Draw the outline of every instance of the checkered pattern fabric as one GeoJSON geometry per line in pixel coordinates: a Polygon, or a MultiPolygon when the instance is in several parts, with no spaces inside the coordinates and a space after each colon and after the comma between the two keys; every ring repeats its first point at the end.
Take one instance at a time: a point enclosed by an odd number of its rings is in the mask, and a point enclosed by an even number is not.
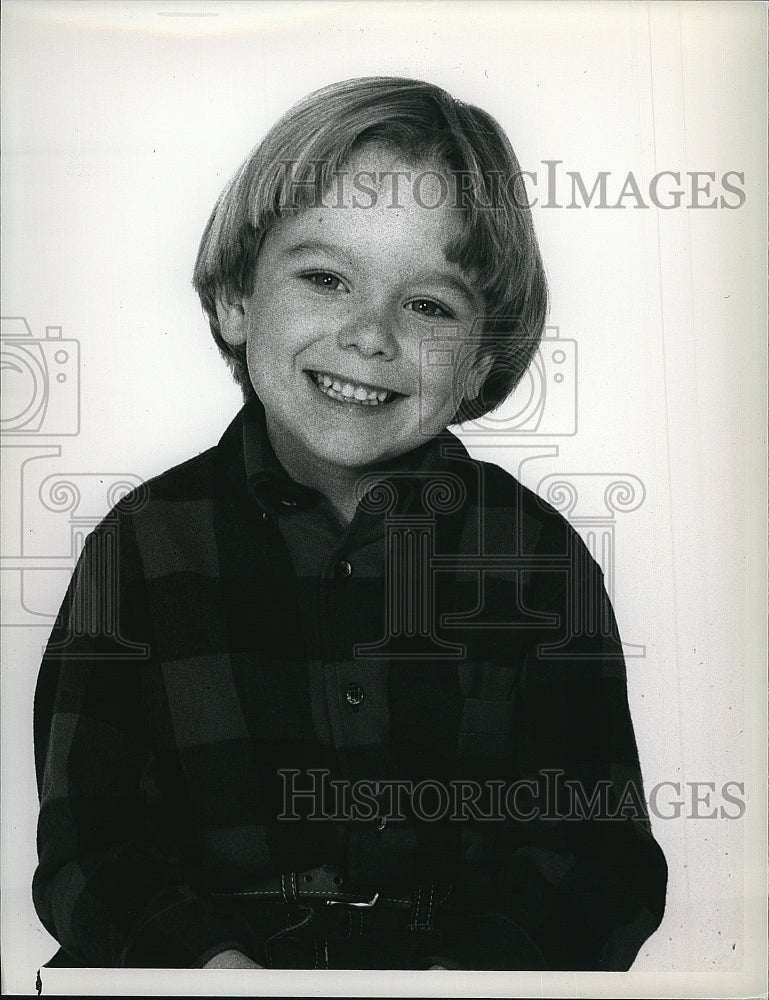
{"type": "Polygon", "coordinates": [[[260,403],[252,399],[230,425],[218,446],[152,480],[123,500],[88,538],[46,650],[35,696],[35,739],[41,805],[33,899],[45,928],[78,960],[93,966],[197,967],[223,948],[247,948],[242,904],[236,919],[219,894],[244,891],[267,876],[335,864],[361,894],[447,885],[453,906],[468,910],[445,961],[464,968],[626,969],[663,915],[666,863],[650,832],[628,703],[622,648],[600,570],[573,529],[557,512],[496,466],[475,461],[448,431],[427,443],[367,491],[350,526],[340,525],[322,496],[290,480],[271,451],[260,403]]]}

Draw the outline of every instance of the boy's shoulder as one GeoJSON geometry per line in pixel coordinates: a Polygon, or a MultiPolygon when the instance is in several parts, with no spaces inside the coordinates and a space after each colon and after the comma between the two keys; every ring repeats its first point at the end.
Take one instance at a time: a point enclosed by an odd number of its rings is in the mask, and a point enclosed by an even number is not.
{"type": "Polygon", "coordinates": [[[444,468],[451,468],[451,459],[458,459],[457,471],[462,470],[462,477],[469,486],[470,507],[478,510],[478,518],[482,521],[485,541],[507,547],[511,542],[504,540],[511,535],[513,545],[523,541],[525,549],[538,548],[557,552],[564,551],[566,547],[581,544],[577,531],[562,513],[533,489],[523,484],[517,476],[495,463],[472,457],[460,440],[456,439],[457,444],[443,448],[444,468]]]}
{"type": "Polygon", "coordinates": [[[218,446],[212,446],[204,451],[168,469],[145,481],[144,488],[148,499],[168,502],[192,500],[210,495],[215,478],[218,461],[218,446]]]}
{"type": "Polygon", "coordinates": [[[162,511],[171,512],[177,507],[181,513],[192,514],[196,506],[207,507],[219,496],[245,482],[242,466],[242,454],[239,416],[234,419],[218,443],[148,479],[127,493],[114,505],[105,518],[106,523],[128,519],[141,521],[144,517],[163,517],[162,511]]]}
{"type": "Polygon", "coordinates": [[[126,494],[116,503],[109,513],[108,518],[139,515],[151,506],[164,503],[184,503],[211,498],[216,477],[215,472],[217,464],[217,448],[214,446],[146,480],[126,494]]]}
{"type": "Polygon", "coordinates": [[[576,531],[563,514],[534,490],[526,486],[513,474],[492,463],[483,462],[486,488],[483,504],[487,522],[493,519],[505,519],[511,512],[515,512],[518,530],[536,537],[538,547],[560,550],[578,538],[576,531]]]}

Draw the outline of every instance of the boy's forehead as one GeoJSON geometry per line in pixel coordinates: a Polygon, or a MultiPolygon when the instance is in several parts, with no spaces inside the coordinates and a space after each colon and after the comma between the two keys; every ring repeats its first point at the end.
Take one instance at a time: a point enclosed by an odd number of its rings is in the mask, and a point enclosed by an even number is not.
{"type": "Polygon", "coordinates": [[[375,201],[394,209],[405,200],[413,198],[419,206],[429,211],[451,210],[454,202],[449,196],[453,173],[438,159],[410,156],[394,148],[376,143],[369,143],[354,151],[331,180],[328,193],[344,191],[349,195],[355,196],[358,204],[375,201]]]}
{"type": "Polygon", "coordinates": [[[471,300],[477,297],[473,279],[457,260],[453,251],[461,232],[461,224],[454,214],[429,212],[403,200],[400,208],[354,208],[343,210],[336,207],[302,209],[279,222],[268,235],[264,249],[287,261],[306,257],[327,259],[340,266],[365,264],[413,276],[430,275],[456,281],[471,300]]]}
{"type": "Polygon", "coordinates": [[[453,269],[462,270],[456,262],[455,246],[463,230],[465,216],[447,197],[444,167],[437,163],[412,161],[395,151],[377,146],[367,146],[358,151],[330,176],[330,182],[320,197],[315,197],[304,207],[291,210],[277,224],[273,246],[291,254],[311,248],[379,251],[398,250],[415,254],[453,269]]]}

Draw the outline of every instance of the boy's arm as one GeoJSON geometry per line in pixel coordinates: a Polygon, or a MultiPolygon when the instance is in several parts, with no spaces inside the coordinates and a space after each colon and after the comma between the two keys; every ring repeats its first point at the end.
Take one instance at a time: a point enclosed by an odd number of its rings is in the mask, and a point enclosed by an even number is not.
{"type": "Polygon", "coordinates": [[[573,560],[570,574],[535,573],[525,606],[557,614],[559,626],[544,630],[528,652],[519,698],[516,777],[532,781],[533,794],[524,787],[516,799],[522,817],[507,821],[498,832],[493,857],[488,850],[470,879],[479,896],[500,901],[466,922],[450,955],[464,968],[627,970],[641,946],[659,924],[664,910],[667,870],[664,857],[651,833],[626,689],[626,676],[622,648],[601,571],[575,533],[571,538],[573,560]]]}
{"type": "Polygon", "coordinates": [[[145,731],[141,674],[153,664],[141,651],[126,654],[125,641],[148,644],[150,632],[139,558],[130,530],[113,522],[108,529],[103,525],[88,539],[50,639],[40,671],[35,699],[35,747],[41,805],[38,829],[39,864],[33,880],[33,899],[42,923],[67,951],[88,966],[198,967],[228,948],[246,950],[211,902],[192,890],[187,872],[170,845],[160,841],[142,785],[151,755],[145,731]],[[116,596],[120,634],[102,622],[109,622],[109,583],[100,571],[99,545],[116,540],[119,565],[116,596]]]}

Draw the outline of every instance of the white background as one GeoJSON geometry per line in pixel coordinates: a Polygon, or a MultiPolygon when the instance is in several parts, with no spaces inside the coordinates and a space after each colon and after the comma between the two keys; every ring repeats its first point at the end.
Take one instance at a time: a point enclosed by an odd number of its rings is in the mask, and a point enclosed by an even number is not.
{"type": "MultiPolygon", "coordinates": [[[[4,437],[3,869],[3,991],[32,993],[35,971],[55,950],[30,905],[36,804],[31,747],[31,703],[40,652],[70,573],[70,514],[45,511],[36,490],[50,473],[148,477],[216,443],[241,401],[216,351],[189,281],[197,245],[212,205],[225,182],[275,119],[309,90],[346,77],[380,74],[424,78],[491,112],[509,132],[524,169],[538,170],[541,196],[546,159],[582,174],[589,189],[598,170],[610,171],[611,204],[631,170],[646,195],[650,178],[660,170],[744,172],[745,203],[738,209],[655,209],[542,208],[533,209],[552,292],[550,322],[578,346],[578,434],[527,442],[555,446],[520,471],[533,488],[549,473],[633,474],[645,485],[645,499],[636,511],[616,515],[614,603],[624,640],[645,647],[645,656],[628,659],[629,692],[647,791],[660,782],[713,782],[717,790],[704,814],[724,804],[719,788],[727,781],[745,782],[746,813],[740,820],[692,818],[689,804],[678,819],[652,821],[670,866],[669,902],[662,926],[642,949],[632,973],[621,977],[465,977],[462,989],[556,995],[759,995],[765,947],[764,413],[765,409],[766,28],[763,3],[427,3],[7,2],[3,5],[2,316],[25,316],[38,343],[52,325],[80,343],[80,434],[60,438],[52,425],[36,438],[4,437]],[[24,486],[13,445],[56,444],[61,452],[27,463],[24,486]],[[23,609],[14,606],[21,566],[44,567],[24,574],[23,609]]],[[[516,472],[523,453],[496,440],[474,450],[516,472]]],[[[128,972],[118,988],[113,974],[83,984],[87,992],[132,988],[128,972]]],[[[164,974],[162,992],[195,988],[179,974],[164,974]]],[[[372,991],[372,976],[343,982],[341,991],[372,991]]],[[[236,978],[227,990],[259,992],[263,987],[236,978]]],[[[107,500],[97,494],[89,513],[104,514],[107,500]]],[[[413,977],[402,989],[418,993],[423,984],[413,977]]],[[[60,991],[74,982],[59,972],[60,991]]]]}

